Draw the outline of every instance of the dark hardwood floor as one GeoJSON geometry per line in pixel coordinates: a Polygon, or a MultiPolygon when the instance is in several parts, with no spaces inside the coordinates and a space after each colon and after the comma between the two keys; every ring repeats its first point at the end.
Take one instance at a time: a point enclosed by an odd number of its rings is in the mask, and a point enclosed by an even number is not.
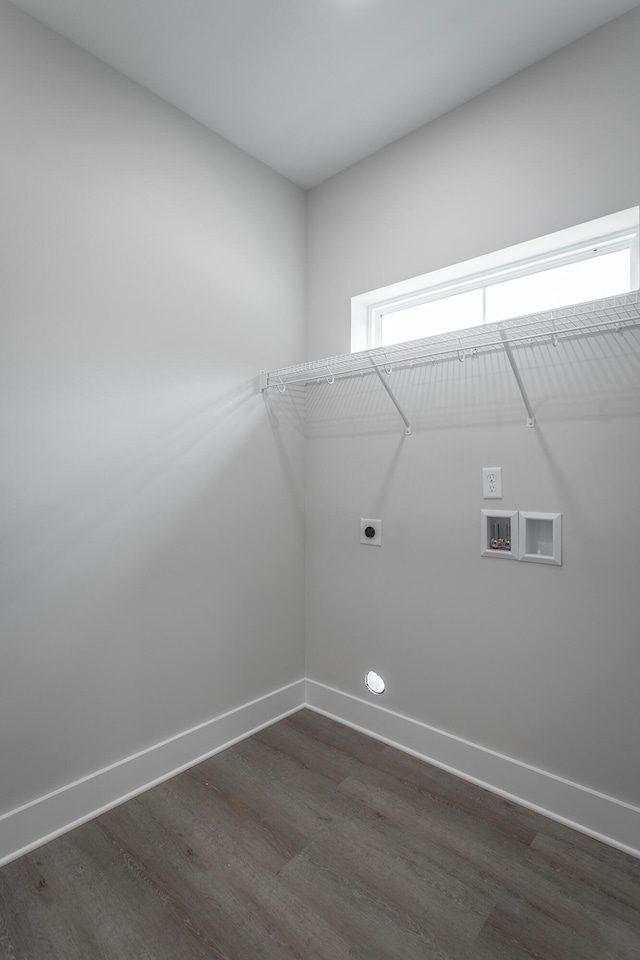
{"type": "Polygon", "coordinates": [[[0,874],[0,957],[24,960],[292,960],[640,960],[640,861],[577,833],[312,712],[302,711],[1,869],[0,874]]]}

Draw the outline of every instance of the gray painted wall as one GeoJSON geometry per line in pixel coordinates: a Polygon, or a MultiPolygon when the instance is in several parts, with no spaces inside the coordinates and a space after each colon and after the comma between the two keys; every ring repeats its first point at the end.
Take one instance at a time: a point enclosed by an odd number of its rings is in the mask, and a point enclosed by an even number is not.
{"type": "MultiPolygon", "coordinates": [[[[639,202],[637,103],[639,12],[629,15],[315,189],[308,198],[308,230],[303,192],[0,0],[2,351],[2,669],[0,673],[1,813],[298,678],[303,674],[303,460],[300,395],[262,399],[256,392],[256,370],[298,361],[304,354],[305,242],[308,248],[308,357],[315,358],[349,349],[350,296],[639,202]]],[[[407,440],[386,397],[372,380],[309,391],[307,433],[307,674],[359,696],[364,668],[374,666],[388,679],[387,707],[637,804],[637,562],[640,415],[638,338],[628,337],[526,354],[523,368],[540,420],[530,432],[509,372],[498,358],[399,377],[397,385],[415,426],[407,440]],[[565,536],[562,569],[479,558],[480,467],[499,464],[504,468],[505,507],[563,511],[565,536]],[[358,543],[359,516],[384,518],[384,547],[365,551],[358,543]],[[600,484],[601,464],[614,465],[607,490],[600,484]]]]}
{"type": "Polygon", "coordinates": [[[0,205],[2,477],[2,656],[0,670],[0,813],[303,676],[302,438],[284,418],[276,431],[256,386],[258,368],[301,359],[304,347],[305,194],[283,178],[0,0],[0,205]]]}
{"type": "MultiPolygon", "coordinates": [[[[640,524],[640,344],[636,333],[565,346],[532,348],[522,356],[524,378],[538,413],[538,428],[530,431],[511,375],[500,357],[391,375],[415,428],[405,439],[400,421],[375,378],[310,390],[307,453],[307,677],[364,698],[363,673],[372,667],[386,678],[389,690],[378,704],[630,803],[640,802],[638,751],[640,651],[637,540],[640,524]],[[503,466],[504,508],[563,512],[564,560],[562,568],[480,558],[481,467],[503,466]],[[359,544],[359,517],[383,519],[383,548],[365,548],[359,544]]],[[[309,199],[308,349],[312,360],[350,350],[350,296],[637,204],[640,200],[640,129],[638,121],[640,10],[636,10],[312,190],[309,199]]]]}

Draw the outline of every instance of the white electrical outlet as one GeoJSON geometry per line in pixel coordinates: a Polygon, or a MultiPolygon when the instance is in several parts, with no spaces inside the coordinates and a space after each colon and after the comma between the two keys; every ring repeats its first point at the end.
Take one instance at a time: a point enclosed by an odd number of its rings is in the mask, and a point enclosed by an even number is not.
{"type": "Polygon", "coordinates": [[[487,468],[482,468],[483,486],[483,499],[502,499],[502,486],[501,467],[489,467],[487,468]]]}

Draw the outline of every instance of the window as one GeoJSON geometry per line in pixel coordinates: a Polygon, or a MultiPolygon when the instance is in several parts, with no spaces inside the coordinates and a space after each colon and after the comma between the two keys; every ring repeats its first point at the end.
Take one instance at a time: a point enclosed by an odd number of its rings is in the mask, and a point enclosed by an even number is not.
{"type": "Polygon", "coordinates": [[[352,352],[430,336],[587,301],[629,292],[638,287],[639,231],[639,211],[637,207],[420,277],[357,297],[352,299],[352,352]]]}

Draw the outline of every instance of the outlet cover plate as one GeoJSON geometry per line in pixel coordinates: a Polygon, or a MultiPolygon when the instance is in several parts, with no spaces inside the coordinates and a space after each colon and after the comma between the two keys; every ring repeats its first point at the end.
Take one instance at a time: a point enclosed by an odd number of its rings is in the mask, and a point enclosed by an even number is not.
{"type": "Polygon", "coordinates": [[[366,545],[381,546],[381,520],[377,519],[373,519],[361,518],[360,523],[360,543],[366,545]],[[365,532],[370,527],[374,529],[375,533],[373,537],[368,537],[365,532]]]}
{"type": "Polygon", "coordinates": [[[482,468],[483,490],[483,499],[502,499],[502,484],[501,467],[486,467],[482,468]]]}

